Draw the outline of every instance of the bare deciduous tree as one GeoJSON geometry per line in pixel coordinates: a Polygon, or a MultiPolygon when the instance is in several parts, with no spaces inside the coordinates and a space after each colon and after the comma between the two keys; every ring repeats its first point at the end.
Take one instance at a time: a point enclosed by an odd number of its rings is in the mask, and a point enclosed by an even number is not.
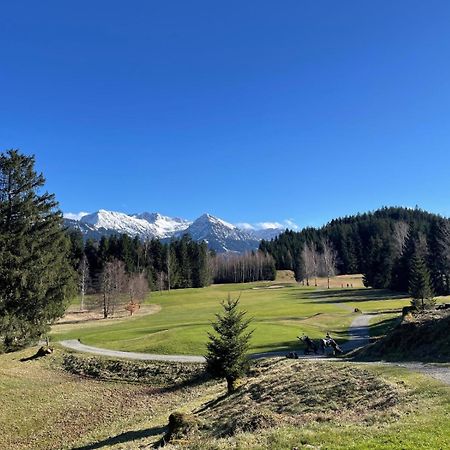
{"type": "Polygon", "coordinates": [[[159,290],[161,294],[164,289],[165,291],[165,287],[167,282],[167,274],[164,272],[162,271],[157,273],[157,282],[158,290],[159,290]]]}
{"type": "Polygon", "coordinates": [[[81,298],[80,305],[80,310],[83,311],[85,307],[85,296],[88,288],[89,282],[89,266],[88,261],[86,255],[83,254],[83,256],[81,260],[78,268],[80,279],[80,294],[81,298]]]}
{"type": "Polygon", "coordinates": [[[309,280],[313,275],[314,273],[313,260],[311,253],[311,248],[306,243],[303,247],[301,254],[305,272],[306,285],[309,286],[309,280]]]}
{"type": "Polygon", "coordinates": [[[327,277],[327,284],[328,290],[330,287],[330,278],[336,274],[336,266],[337,254],[333,247],[331,242],[327,239],[323,239],[321,243],[322,247],[322,256],[321,254],[323,265],[324,271],[327,277]]]}
{"type": "Polygon", "coordinates": [[[125,267],[123,262],[114,258],[112,261],[106,262],[103,272],[102,272],[100,281],[103,307],[103,316],[106,318],[114,314],[115,308],[120,300],[121,295],[124,291],[126,284],[126,280],[125,267]]]}
{"type": "Polygon", "coordinates": [[[275,264],[273,257],[263,252],[251,252],[239,255],[233,255],[225,254],[216,256],[211,263],[213,271],[213,278],[217,283],[242,282],[248,282],[274,279],[275,275],[275,264]]]}
{"type": "Polygon", "coordinates": [[[308,248],[309,257],[311,262],[312,274],[314,278],[314,286],[318,287],[317,286],[317,277],[319,273],[320,259],[319,253],[317,252],[316,247],[314,243],[311,243],[311,244],[308,248]]]}
{"type": "Polygon", "coordinates": [[[143,273],[137,274],[130,274],[128,277],[128,291],[131,302],[140,302],[144,301],[149,291],[148,281],[143,273]]]}
{"type": "Polygon", "coordinates": [[[393,231],[394,245],[395,250],[398,257],[402,254],[408,234],[410,227],[408,223],[401,221],[395,222],[393,231]]]}

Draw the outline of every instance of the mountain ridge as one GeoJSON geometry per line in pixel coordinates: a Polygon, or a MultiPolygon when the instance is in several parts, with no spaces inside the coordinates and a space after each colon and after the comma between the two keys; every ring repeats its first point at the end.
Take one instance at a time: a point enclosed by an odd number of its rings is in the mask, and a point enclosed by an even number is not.
{"type": "Polygon", "coordinates": [[[174,238],[179,238],[185,234],[190,235],[195,241],[205,241],[211,250],[221,253],[233,252],[240,253],[257,249],[261,239],[273,238],[285,230],[278,228],[273,228],[257,230],[242,229],[218,217],[205,213],[193,221],[188,220],[178,217],[165,216],[157,212],[146,212],[129,214],[101,209],[93,213],[85,215],[78,220],[65,218],[65,226],[69,229],[75,229],[82,233],[85,239],[91,238],[97,240],[104,236],[109,236],[117,234],[124,234],[142,239],[157,239],[168,240],[174,238]]]}

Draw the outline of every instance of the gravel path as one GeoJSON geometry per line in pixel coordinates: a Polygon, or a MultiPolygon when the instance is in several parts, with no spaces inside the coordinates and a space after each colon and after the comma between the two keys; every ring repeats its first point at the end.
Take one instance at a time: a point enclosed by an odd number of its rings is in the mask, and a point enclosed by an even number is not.
{"type": "MultiPolygon", "coordinates": [[[[206,359],[202,356],[186,355],[165,355],[145,353],[119,351],[95,347],[86,345],[77,340],[65,340],[60,342],[61,345],[67,348],[78,351],[102,356],[122,358],[137,360],[166,361],[175,362],[181,362],[204,363],[206,359]]],[[[369,336],[368,327],[370,315],[360,315],[353,320],[349,330],[350,340],[342,345],[342,349],[346,352],[350,351],[365,345],[369,342],[369,336]]],[[[251,355],[251,359],[257,359],[269,357],[285,356],[288,351],[279,351],[275,352],[264,352],[251,355]]],[[[327,357],[319,355],[312,358],[316,358],[327,357]]],[[[305,359],[310,359],[313,357],[309,356],[305,359]]]]}
{"type": "Polygon", "coordinates": [[[422,373],[440,381],[445,384],[450,386],[450,367],[445,367],[439,366],[435,364],[427,364],[419,362],[410,362],[406,363],[387,363],[390,365],[395,365],[406,368],[413,371],[422,373]]]}
{"type": "MultiPolygon", "coordinates": [[[[103,356],[136,360],[158,361],[188,363],[205,363],[205,359],[203,356],[187,355],[167,355],[133,352],[118,351],[85,345],[77,340],[65,340],[60,342],[61,345],[72,350],[103,356]]],[[[372,316],[361,314],[354,318],[350,326],[349,331],[350,339],[341,346],[345,353],[356,349],[369,343],[369,321],[372,316]]],[[[418,362],[404,363],[377,362],[365,364],[380,364],[403,367],[427,375],[444,383],[450,386],[450,367],[442,367],[432,364],[426,364],[418,362]]],[[[278,351],[276,352],[264,352],[251,355],[251,359],[256,359],[272,357],[282,357],[286,355],[287,351],[278,351]]],[[[316,356],[300,356],[301,359],[315,359],[340,360],[338,359],[331,359],[324,355],[316,356]]]]}
{"type": "Polygon", "coordinates": [[[104,356],[122,358],[137,360],[163,361],[168,362],[178,362],[203,363],[205,362],[205,358],[201,356],[187,355],[167,355],[144,353],[119,351],[101,348],[85,345],[77,340],[65,340],[60,342],[61,345],[67,348],[81,352],[104,356]]]}
{"type": "Polygon", "coordinates": [[[349,333],[350,339],[341,346],[344,352],[348,352],[364,346],[368,344],[370,336],[369,327],[369,319],[374,316],[369,315],[361,314],[354,318],[349,328],[349,333]]]}

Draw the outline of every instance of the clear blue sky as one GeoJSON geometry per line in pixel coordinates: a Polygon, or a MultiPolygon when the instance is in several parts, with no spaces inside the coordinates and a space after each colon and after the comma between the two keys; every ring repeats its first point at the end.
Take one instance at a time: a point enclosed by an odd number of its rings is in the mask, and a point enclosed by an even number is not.
{"type": "Polygon", "coordinates": [[[388,205],[419,206],[441,214],[450,215],[450,7],[449,1],[260,1],[68,1],[2,1],[0,36],[0,149],[17,148],[36,155],[39,169],[45,173],[48,190],[55,192],[64,212],[93,211],[101,208],[130,212],[147,210],[193,218],[206,211],[232,222],[280,221],[291,218],[301,225],[322,223],[334,217],[388,205]]]}

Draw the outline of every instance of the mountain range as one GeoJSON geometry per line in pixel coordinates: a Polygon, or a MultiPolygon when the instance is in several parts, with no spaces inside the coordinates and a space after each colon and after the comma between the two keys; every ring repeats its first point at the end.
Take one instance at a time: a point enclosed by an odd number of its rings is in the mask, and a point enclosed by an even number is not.
{"type": "Polygon", "coordinates": [[[191,221],[176,217],[170,217],[155,213],[146,212],[128,215],[120,212],[101,210],[84,216],[79,220],[65,218],[65,225],[70,229],[75,229],[81,232],[85,239],[99,239],[103,236],[109,236],[117,234],[125,234],[143,239],[154,239],[169,240],[173,238],[178,238],[185,234],[190,235],[195,241],[205,241],[211,249],[219,253],[233,252],[240,253],[257,249],[261,239],[269,240],[280,234],[284,230],[277,228],[272,228],[257,230],[242,229],[210,214],[204,214],[195,220],[191,221]]]}

